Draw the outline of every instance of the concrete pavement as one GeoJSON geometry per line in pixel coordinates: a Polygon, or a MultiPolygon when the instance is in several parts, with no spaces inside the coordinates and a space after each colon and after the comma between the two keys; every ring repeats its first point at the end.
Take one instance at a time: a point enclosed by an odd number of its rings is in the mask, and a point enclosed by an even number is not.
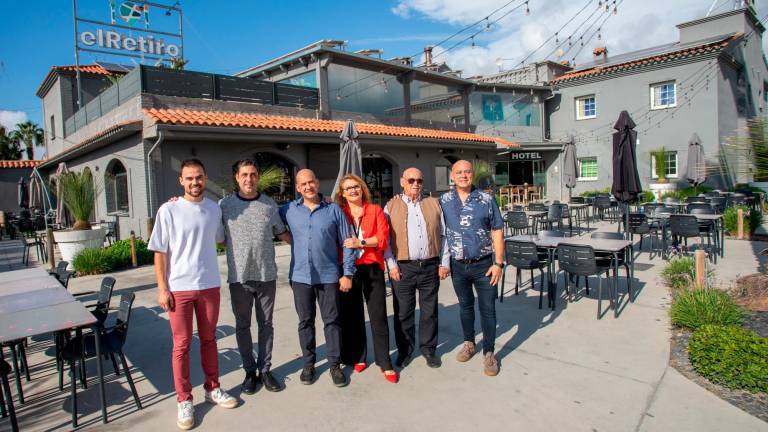
{"type": "MultiPolygon", "coordinates": [[[[497,303],[497,350],[502,370],[496,378],[483,376],[480,355],[463,365],[453,359],[462,341],[456,298],[449,279],[442,283],[440,294],[440,328],[438,353],[444,362],[440,369],[429,369],[420,357],[401,372],[401,380],[396,386],[385,381],[375,366],[350,377],[350,386],[339,390],[331,384],[324,358],[322,324],[318,318],[319,377],[313,386],[300,385],[298,377],[302,365],[296,330],[297,319],[287,278],[289,251],[285,246],[278,248],[279,281],[274,323],[276,332],[272,371],[285,378],[286,390],[276,394],[260,389],[254,396],[240,395],[241,370],[227,288],[223,288],[219,327],[221,385],[242,401],[240,407],[229,411],[205,405],[196,342],[193,346],[192,371],[198,431],[235,430],[250,426],[261,431],[311,430],[316,431],[466,430],[480,428],[492,430],[683,431],[729,430],[751,431],[768,430],[767,424],[726,403],[668,367],[669,345],[668,293],[657,277],[663,263],[658,257],[649,262],[647,252],[640,255],[635,275],[636,302],[627,304],[625,295],[618,320],[611,313],[596,321],[596,289],[574,303],[565,303],[561,291],[556,311],[538,310],[538,292],[526,288],[514,296],[514,269],[508,269],[505,303],[497,303]]],[[[87,390],[79,390],[80,425],[97,430],[175,430],[176,405],[170,366],[171,339],[166,314],[156,306],[154,277],[151,266],[116,273],[115,298],[125,292],[137,293],[126,352],[145,409],[137,412],[124,378],[108,374],[109,425],[100,424],[97,387],[93,378],[87,390]]],[[[22,430],[46,430],[69,429],[69,394],[56,389],[56,374],[50,356],[50,341],[43,340],[30,343],[31,383],[23,383],[29,402],[18,408],[22,430]]],[[[726,258],[715,267],[721,279],[754,272],[758,265],[754,243],[728,241],[726,258]]],[[[101,277],[80,277],[69,282],[73,292],[96,289],[101,277]]],[[[220,257],[222,281],[226,281],[225,257],[220,257]]],[[[89,376],[95,375],[95,363],[89,362],[89,376]]],[[[105,371],[112,372],[111,364],[105,361],[105,371]]],[[[9,427],[7,421],[0,421],[0,429],[9,427]]]]}

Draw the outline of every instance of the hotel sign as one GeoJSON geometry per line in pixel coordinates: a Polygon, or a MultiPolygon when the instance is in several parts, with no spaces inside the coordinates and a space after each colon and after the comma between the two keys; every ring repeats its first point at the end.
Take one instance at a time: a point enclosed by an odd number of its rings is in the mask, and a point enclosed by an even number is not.
{"type": "Polygon", "coordinates": [[[532,151],[513,151],[508,154],[511,161],[528,161],[541,160],[543,159],[540,152],[532,151]]]}
{"type": "MultiPolygon", "coordinates": [[[[85,16],[78,13],[77,0],[73,0],[75,27],[75,52],[88,52],[102,54],[133,57],[158,61],[170,60],[172,58],[183,58],[182,12],[177,2],[172,6],[137,0],[130,1],[108,0],[109,9],[100,9],[104,15],[100,16],[85,16]],[[150,13],[152,13],[152,25],[150,28],[150,13]]],[[[76,58],[78,65],[80,58],[76,58]]]]}

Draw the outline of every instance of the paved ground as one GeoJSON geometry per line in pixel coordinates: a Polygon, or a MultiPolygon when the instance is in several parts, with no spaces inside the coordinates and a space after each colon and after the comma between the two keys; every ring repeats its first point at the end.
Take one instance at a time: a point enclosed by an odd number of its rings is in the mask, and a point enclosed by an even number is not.
{"type": "MultiPolygon", "coordinates": [[[[298,383],[301,365],[292,295],[286,282],[289,250],[281,246],[278,261],[280,271],[275,318],[274,372],[285,378],[286,390],[274,394],[261,389],[254,396],[240,395],[242,375],[234,334],[234,319],[230,309],[228,291],[223,288],[219,330],[221,383],[242,401],[238,409],[227,411],[205,405],[196,343],[193,347],[192,381],[195,386],[197,430],[238,430],[249,424],[261,431],[312,430],[322,431],[469,430],[480,427],[486,430],[683,431],[768,430],[767,424],[729,405],[668,367],[669,346],[668,293],[658,281],[661,259],[648,260],[647,252],[639,258],[636,273],[637,301],[627,305],[625,295],[618,320],[611,314],[597,321],[595,292],[568,305],[560,297],[556,312],[537,309],[538,291],[523,289],[518,296],[508,292],[503,304],[498,304],[497,348],[502,370],[496,378],[483,376],[480,355],[463,365],[453,359],[462,341],[456,298],[449,280],[441,284],[439,353],[444,363],[442,369],[429,369],[420,357],[402,371],[400,384],[388,384],[375,367],[351,376],[350,386],[339,390],[331,385],[324,360],[319,365],[320,377],[312,387],[298,383]]],[[[100,424],[95,382],[80,394],[80,424],[95,430],[175,430],[176,408],[170,369],[171,338],[166,315],[156,306],[154,277],[150,266],[114,274],[117,279],[115,295],[131,291],[137,294],[126,351],[144,408],[137,412],[124,379],[108,375],[109,425],[100,424]]],[[[70,411],[68,394],[57,391],[55,369],[49,357],[50,342],[43,340],[30,343],[31,382],[24,384],[29,400],[19,411],[22,430],[46,430],[69,429],[70,411]]],[[[752,273],[759,267],[755,253],[766,245],[728,240],[726,258],[717,264],[718,278],[725,283],[737,275],[752,273]]],[[[84,277],[71,280],[70,287],[74,292],[96,289],[100,277],[84,277]]],[[[318,331],[319,357],[323,359],[323,334],[318,331]]],[[[510,268],[507,289],[512,290],[514,277],[510,268]]],[[[95,375],[95,363],[89,363],[89,375],[95,375]]],[[[222,280],[227,268],[221,256],[222,280]]],[[[8,423],[0,420],[0,430],[8,429],[8,423]]]]}

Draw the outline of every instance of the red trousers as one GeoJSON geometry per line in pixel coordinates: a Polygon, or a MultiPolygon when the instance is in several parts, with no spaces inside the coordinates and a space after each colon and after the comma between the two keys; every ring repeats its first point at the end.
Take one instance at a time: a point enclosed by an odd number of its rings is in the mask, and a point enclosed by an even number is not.
{"type": "Polygon", "coordinates": [[[178,402],[192,400],[189,365],[189,354],[193,331],[193,312],[196,317],[200,349],[201,364],[205,377],[204,387],[207,392],[219,387],[218,353],[216,339],[216,330],[218,319],[220,300],[220,288],[216,288],[194,291],[177,291],[172,293],[174,300],[174,306],[169,312],[170,323],[173,340],[172,363],[174,382],[178,402]]]}

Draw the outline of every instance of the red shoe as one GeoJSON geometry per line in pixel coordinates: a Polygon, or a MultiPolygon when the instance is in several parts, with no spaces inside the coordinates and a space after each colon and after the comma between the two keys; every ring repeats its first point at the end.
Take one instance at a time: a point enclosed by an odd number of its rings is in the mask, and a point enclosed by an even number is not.
{"type": "Polygon", "coordinates": [[[383,368],[381,370],[386,380],[394,384],[398,382],[398,376],[397,372],[393,370],[391,372],[393,373],[387,375],[386,370],[385,372],[383,368]]]}
{"type": "Polygon", "coordinates": [[[356,363],[354,366],[354,371],[358,373],[360,373],[365,370],[367,366],[366,363],[356,363]]]}

